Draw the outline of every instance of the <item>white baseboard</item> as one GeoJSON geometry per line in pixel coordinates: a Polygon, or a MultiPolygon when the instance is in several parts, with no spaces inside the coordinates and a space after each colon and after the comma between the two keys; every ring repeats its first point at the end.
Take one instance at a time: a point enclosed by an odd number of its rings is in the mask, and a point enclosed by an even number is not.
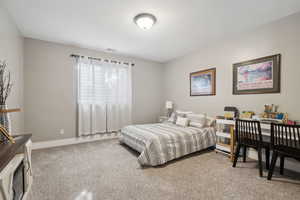
{"type": "Polygon", "coordinates": [[[108,135],[95,135],[93,136],[88,136],[72,138],[63,139],[59,140],[55,140],[38,142],[33,142],[32,149],[34,150],[38,149],[42,149],[56,147],[68,145],[83,143],[97,141],[101,140],[114,139],[118,138],[118,135],[112,135],[114,136],[108,135]]]}
{"type": "MultiPolygon", "coordinates": [[[[285,160],[285,168],[290,170],[295,171],[300,173],[300,162],[287,158],[285,160]]],[[[255,160],[258,160],[257,150],[256,152],[254,149],[250,149],[248,152],[248,157],[255,160]]],[[[277,167],[281,166],[280,165],[280,160],[278,157],[276,164],[277,167]]],[[[264,162],[265,160],[265,153],[263,150],[263,153],[262,158],[264,162]]],[[[271,163],[272,152],[270,152],[270,161],[271,163]]]]}

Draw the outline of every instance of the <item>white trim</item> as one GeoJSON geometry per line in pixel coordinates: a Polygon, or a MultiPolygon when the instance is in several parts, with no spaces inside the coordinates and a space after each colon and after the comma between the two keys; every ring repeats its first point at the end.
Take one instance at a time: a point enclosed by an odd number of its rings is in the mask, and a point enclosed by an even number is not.
{"type": "Polygon", "coordinates": [[[39,142],[33,142],[32,149],[34,150],[39,149],[43,149],[47,148],[63,146],[67,145],[83,143],[97,141],[101,140],[114,139],[118,138],[120,136],[116,135],[112,136],[108,135],[109,136],[103,135],[97,135],[93,136],[88,136],[72,138],[63,139],[59,140],[55,140],[39,142]]]}

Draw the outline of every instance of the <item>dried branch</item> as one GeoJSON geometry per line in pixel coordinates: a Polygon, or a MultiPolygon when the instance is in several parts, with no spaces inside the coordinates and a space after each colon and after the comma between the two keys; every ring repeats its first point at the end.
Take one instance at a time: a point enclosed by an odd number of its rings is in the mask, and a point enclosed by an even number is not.
{"type": "Polygon", "coordinates": [[[9,71],[6,70],[7,66],[7,65],[6,61],[0,61],[0,105],[5,105],[7,99],[11,91],[12,87],[11,79],[11,75],[9,71]]]}

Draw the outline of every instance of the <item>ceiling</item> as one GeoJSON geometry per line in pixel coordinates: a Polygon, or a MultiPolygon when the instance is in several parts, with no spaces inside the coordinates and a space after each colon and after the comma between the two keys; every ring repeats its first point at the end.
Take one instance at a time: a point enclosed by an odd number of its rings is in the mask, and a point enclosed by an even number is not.
{"type": "Polygon", "coordinates": [[[262,25],[300,11],[300,0],[294,0],[182,0],[62,0],[0,0],[14,19],[22,34],[26,37],[74,45],[82,47],[100,50],[104,50],[108,48],[115,49],[117,54],[132,56],[160,62],[165,62],[170,60],[187,54],[194,51],[210,42],[235,34],[248,31],[262,25]],[[137,14],[143,12],[148,12],[154,14],[157,18],[157,24],[151,29],[146,31],[139,28],[133,23],[133,17],[137,14]]]}

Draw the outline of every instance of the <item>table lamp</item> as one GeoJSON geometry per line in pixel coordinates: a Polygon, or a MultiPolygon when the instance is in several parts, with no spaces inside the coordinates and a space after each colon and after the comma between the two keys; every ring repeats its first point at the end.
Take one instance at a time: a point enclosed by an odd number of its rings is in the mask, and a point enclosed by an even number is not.
{"type": "Polygon", "coordinates": [[[166,106],[167,112],[167,116],[170,117],[172,112],[173,106],[173,102],[171,101],[166,101],[165,108],[166,106]]]}

